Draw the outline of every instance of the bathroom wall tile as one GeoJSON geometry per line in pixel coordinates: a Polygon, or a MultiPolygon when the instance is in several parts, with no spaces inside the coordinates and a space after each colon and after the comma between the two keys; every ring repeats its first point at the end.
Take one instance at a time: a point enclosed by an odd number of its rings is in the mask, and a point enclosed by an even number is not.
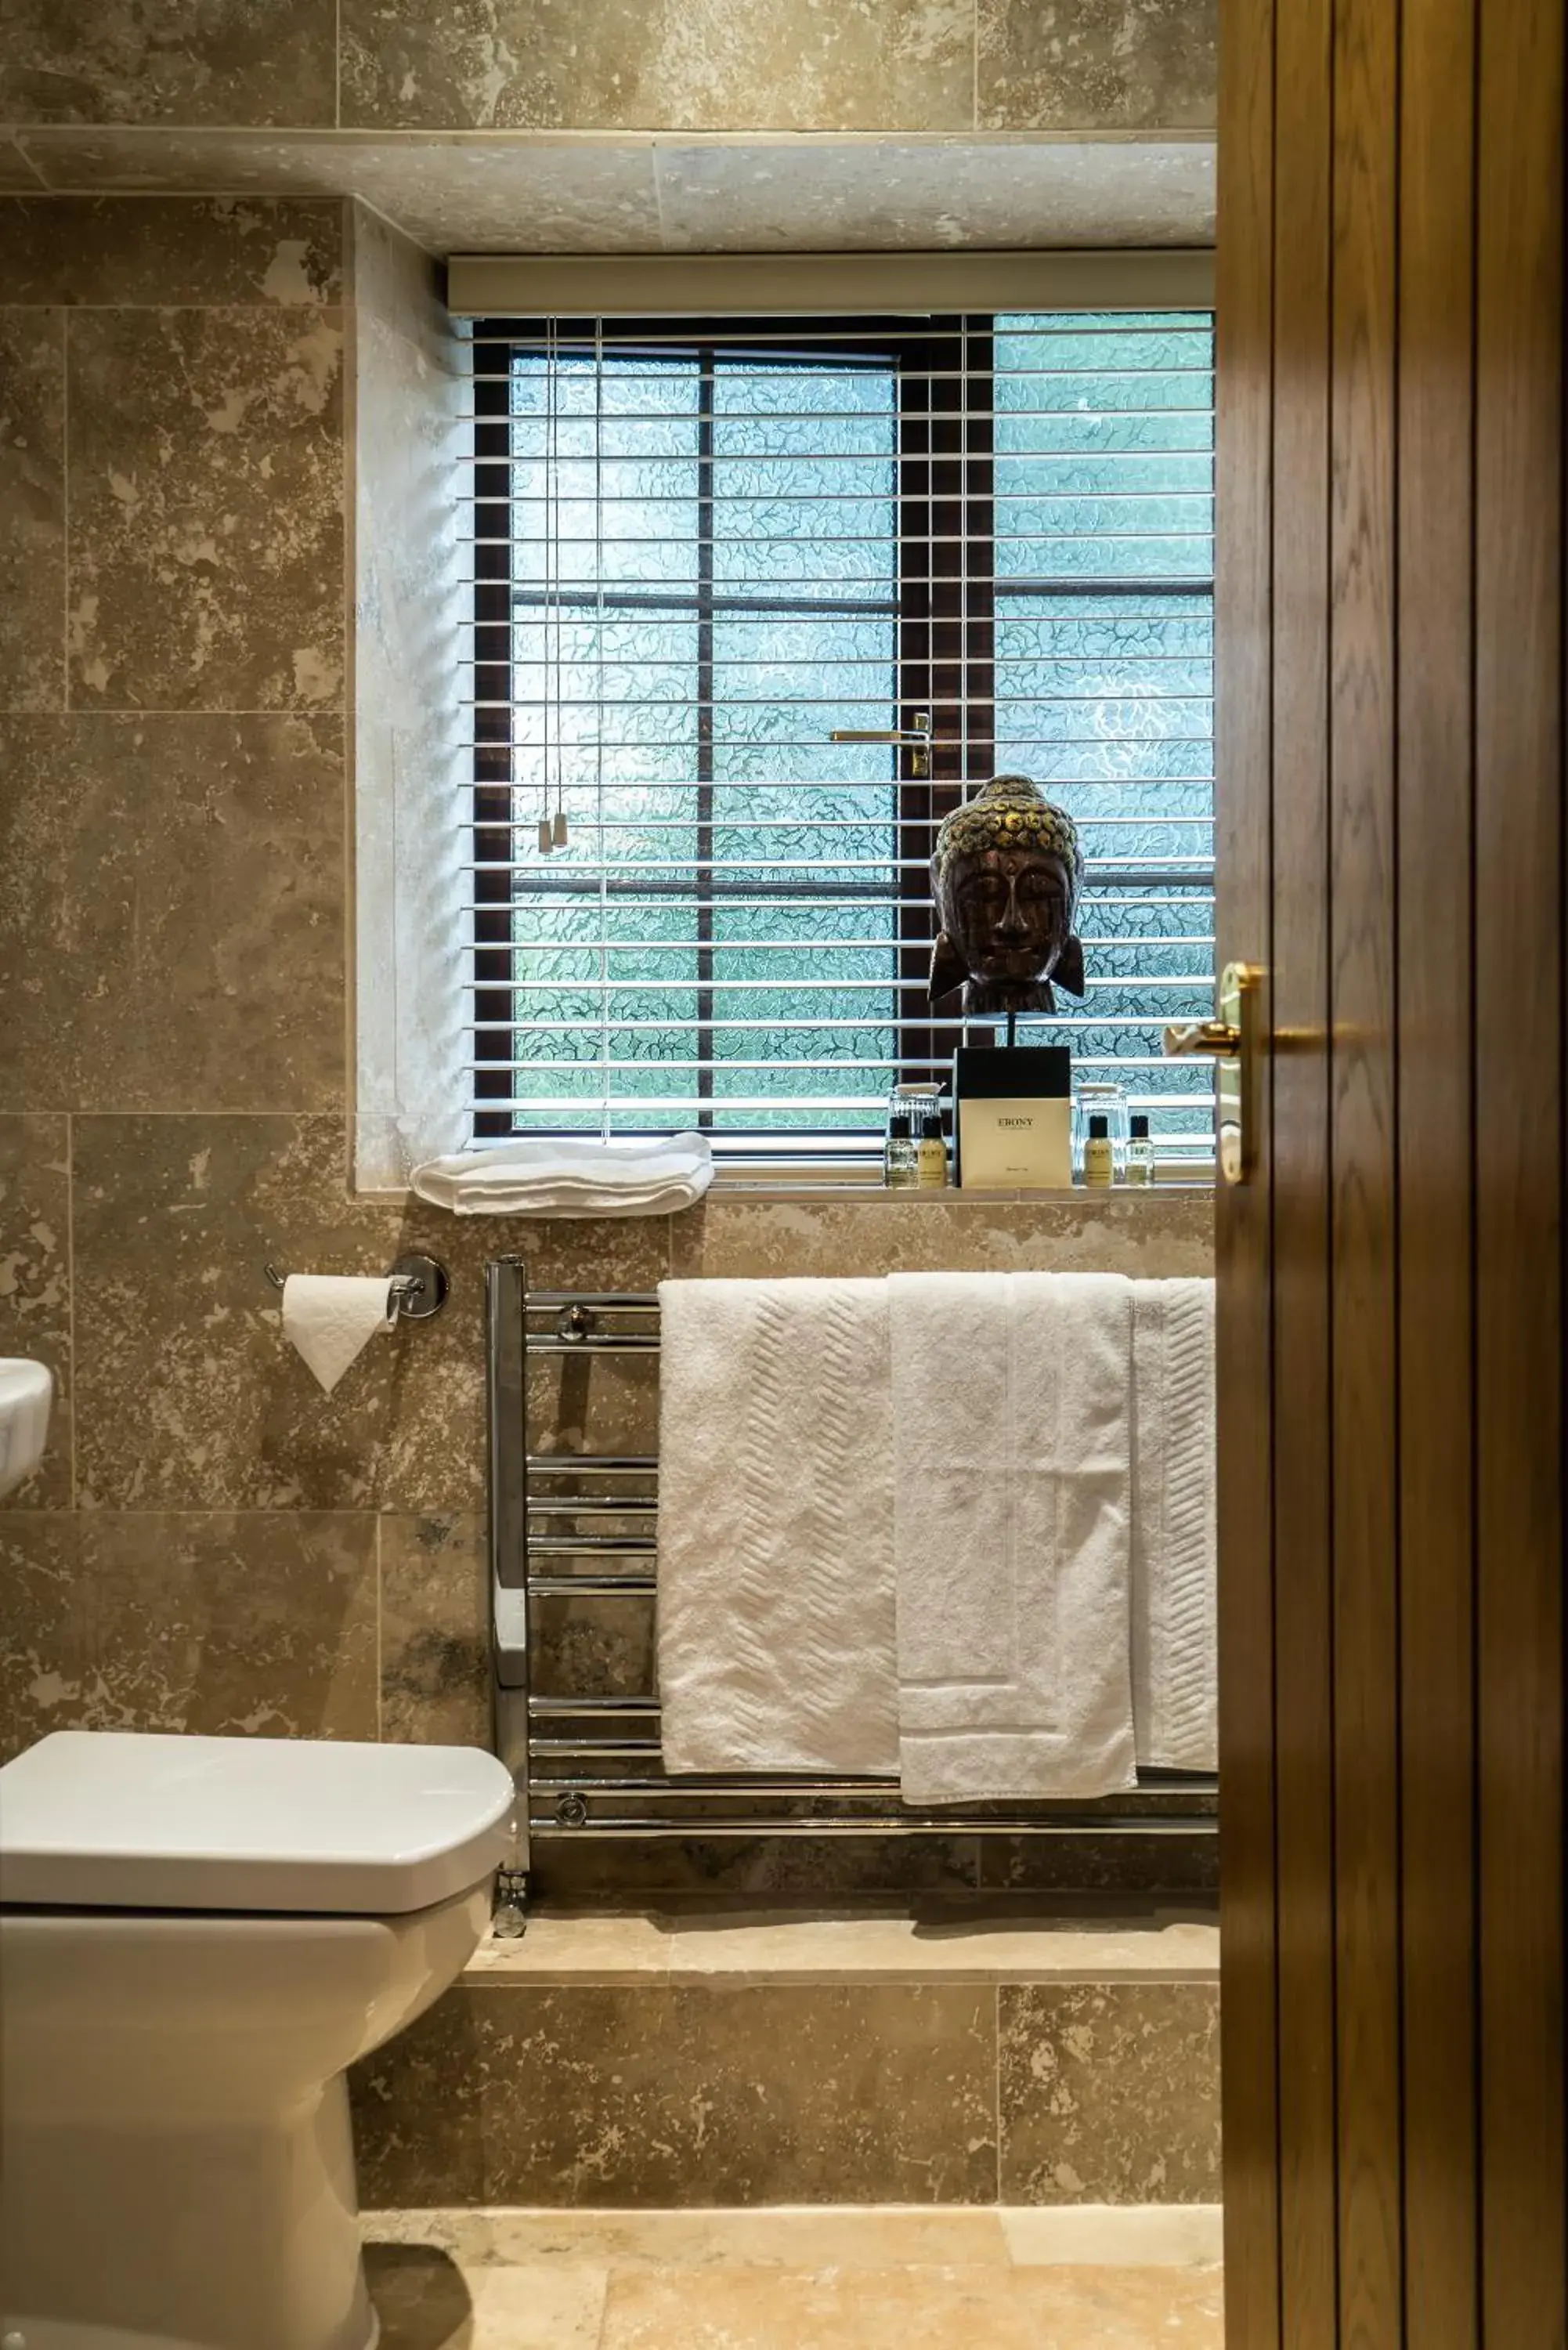
{"type": "Polygon", "coordinates": [[[1216,2201],[1220,2185],[1218,1986],[1195,1984],[1003,1986],[1000,1995],[1001,2200],[1005,2204],[1072,2202],[1150,2204],[1216,2201]]]}
{"type": "Polygon", "coordinates": [[[488,1575],[484,1521],[478,1514],[461,1513],[440,1515],[386,1514],[380,1521],[381,1661],[381,1737],[410,1742],[490,1745],[492,1737],[489,1653],[488,1575]]]}
{"type": "Polygon", "coordinates": [[[1146,1195],[1121,1192],[1092,1202],[1082,1194],[1026,1201],[965,1200],[956,1193],[922,1200],[876,1192],[864,1200],[763,1200],[714,1193],[671,1222],[672,1272],[678,1277],[873,1274],[919,1270],[1108,1271],[1150,1277],[1208,1273],[1212,1270],[1212,1194],[1197,1187],[1146,1195]]]}
{"type": "Polygon", "coordinates": [[[578,1599],[549,1596],[535,1600],[532,1611],[535,1689],[542,1696],[644,1696],[652,1694],[655,1679],[654,1609],[649,1596],[629,1595],[614,1597],[578,1599]]]}
{"type": "Polygon", "coordinates": [[[45,1363],[54,1375],[56,1389],[45,1459],[35,1475],[5,1499],[7,1511],[67,1508],[71,1502],[70,1194],[68,1122],[65,1117],[0,1112],[0,1356],[25,1356],[45,1363]]]}
{"type": "MultiPolygon", "coordinates": [[[[342,203],[267,195],[148,195],[57,194],[6,203],[0,212],[0,299],[16,302],[124,307],[213,306],[322,307],[342,298],[342,203]]],[[[214,185],[213,162],[206,162],[202,185],[214,185]]]]}
{"type": "Polygon", "coordinates": [[[246,0],[162,0],[152,9],[130,0],[7,0],[5,56],[0,61],[0,119],[16,123],[47,121],[245,122],[296,125],[330,124],[335,119],[335,0],[271,0],[262,8],[246,0]]]}
{"type": "Polygon", "coordinates": [[[0,718],[0,760],[9,781],[0,824],[0,960],[5,969],[14,1101],[83,1108],[317,1108],[342,1102],[344,1090],[343,729],[337,717],[155,715],[0,718]]]}
{"type": "Polygon", "coordinates": [[[38,192],[47,183],[45,176],[16,139],[7,131],[0,134],[0,193],[23,192],[38,192]]]}
{"type": "MultiPolygon", "coordinates": [[[[483,1265],[489,1256],[524,1253],[543,1284],[583,1278],[582,1228],[516,1219],[458,1219],[414,1200],[402,1208],[353,1199],[348,1191],[341,1118],[230,1117],[81,1118],[76,1128],[77,1338],[82,1399],[78,1465],[83,1500],[97,1507],[378,1508],[424,1513],[483,1507],[483,1265]],[[453,1289],[440,1319],[376,1339],[329,1399],[282,1336],[277,1304],[261,1268],[379,1273],[409,1249],[433,1253],[449,1266],[453,1289]]],[[[663,1242],[646,1219],[597,1227],[590,1243],[599,1279],[607,1285],[645,1286],[663,1242]]]]}
{"type": "Polygon", "coordinates": [[[64,585],[65,504],[65,324],[58,309],[0,309],[0,507],[7,520],[0,546],[0,709],[22,711],[58,710],[65,700],[64,585]]]}
{"type": "Polygon", "coordinates": [[[958,140],[756,142],[741,151],[731,142],[693,146],[661,140],[654,150],[663,245],[673,250],[809,251],[1106,245],[1204,245],[1214,237],[1215,161],[1212,141],[1084,139],[983,142],[958,140]]]}
{"type": "Polygon", "coordinates": [[[992,130],[1201,130],[1212,127],[1217,118],[1217,0],[979,0],[977,70],[978,127],[992,130]]]}
{"type": "Polygon", "coordinates": [[[851,2202],[992,2202],[995,2195],[993,1994],[969,1985],[872,1987],[461,1989],[361,2069],[357,2099],[361,2191],[367,2205],[462,2201],[637,2206],[851,2202]],[[430,2110],[436,2083],[443,2110],[430,2110]]]}
{"type": "Polygon", "coordinates": [[[783,130],[963,129],[974,119],[972,0],[794,0],[769,12],[735,0],[580,0],[572,7],[558,0],[457,0],[438,15],[415,0],[343,0],[342,120],[347,126],[397,128],[783,130]]]}
{"type": "Polygon", "coordinates": [[[89,1728],[373,1739],[376,1733],[375,1520],[366,1514],[139,1513],[5,1517],[0,1544],[8,1636],[4,1647],[7,1733],[15,1748],[57,1728],[89,1728]]]}
{"type": "Polygon", "coordinates": [[[296,1512],[286,1517],[259,1513],[89,1515],[83,1518],[82,1565],[88,1612],[87,1684],[94,1727],[120,1726],[197,1732],[373,1740],[377,1721],[375,1522],[369,1515],[296,1512]]]}
{"type": "Polygon", "coordinates": [[[330,711],[341,707],[345,650],[341,322],[335,309],[80,310],[69,323],[69,645],[73,703],[84,708],[330,711]]]}
{"type": "MultiPolygon", "coordinates": [[[[565,1456],[578,1452],[643,1455],[657,1454],[659,1424],[658,1357],[585,1354],[545,1357],[529,1364],[528,1394],[531,1446],[535,1451],[565,1456]]],[[[599,1287],[591,1265],[586,1265],[575,1276],[583,1286],[599,1287]]]]}
{"type": "Polygon", "coordinates": [[[955,1834],[948,1835],[790,1838],[689,1837],[659,1841],[566,1840],[540,1842],[534,1854],[534,1878],[540,1896],[566,1904],[611,1908],[631,1899],[694,1898],[728,1905],[763,1902],[775,1908],[819,1909],[825,1905],[928,1893],[961,1896],[972,1892],[980,1877],[979,1840],[955,1834]]]}
{"type": "MultiPolygon", "coordinates": [[[[987,1837],[981,1845],[981,1884],[988,1890],[1019,1893],[1209,1895],[1218,1889],[1220,1863],[1219,1837],[1213,1833],[1142,1835],[1120,1831],[1097,1836],[1091,1833],[1071,1837],[987,1837]]],[[[1212,1796],[1194,1800],[1194,1809],[1213,1812],[1212,1796]]]]}
{"type": "Polygon", "coordinates": [[[8,1508],[0,1514],[0,1761],[5,1761],[53,1730],[79,1726],[86,1711],[87,1605],[79,1570],[81,1519],[72,1511],[28,1512],[8,1508]]]}

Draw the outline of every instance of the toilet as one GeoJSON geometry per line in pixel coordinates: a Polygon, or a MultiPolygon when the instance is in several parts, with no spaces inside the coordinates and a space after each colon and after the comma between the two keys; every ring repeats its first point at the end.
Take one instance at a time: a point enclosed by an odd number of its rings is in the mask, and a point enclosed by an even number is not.
{"type": "Polygon", "coordinates": [[[454,1981],[487,1929],[492,1876],[511,1850],[514,1782],[495,1756],[471,1748],[60,1731],[0,1768],[0,2334],[12,2350],[67,2350],[101,2343],[128,2350],[369,2350],[379,2335],[362,2268],[346,2069],[412,2021],[454,1981]]]}

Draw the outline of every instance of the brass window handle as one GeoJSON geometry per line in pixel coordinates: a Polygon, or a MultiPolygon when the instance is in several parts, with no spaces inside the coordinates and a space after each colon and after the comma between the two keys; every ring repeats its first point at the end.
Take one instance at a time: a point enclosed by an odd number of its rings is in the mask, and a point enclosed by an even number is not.
{"type": "Polygon", "coordinates": [[[1241,1033],[1240,1027],[1218,1019],[1207,1019],[1189,1023],[1167,1025],[1164,1031],[1163,1051],[1166,1057],[1213,1055],[1228,1057],[1239,1055],[1241,1045],[1241,1033]]]}

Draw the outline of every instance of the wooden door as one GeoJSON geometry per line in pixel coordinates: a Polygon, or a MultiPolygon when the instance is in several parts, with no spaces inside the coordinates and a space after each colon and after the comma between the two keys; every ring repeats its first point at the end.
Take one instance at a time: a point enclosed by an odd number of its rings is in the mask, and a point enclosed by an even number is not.
{"type": "Polygon", "coordinates": [[[1563,1802],[1563,488],[1564,0],[1221,0],[1220,295],[1220,952],[1265,968],[1257,1176],[1219,1200],[1223,1940],[1228,2350],[1563,2350],[1565,2339],[1563,1802]]]}

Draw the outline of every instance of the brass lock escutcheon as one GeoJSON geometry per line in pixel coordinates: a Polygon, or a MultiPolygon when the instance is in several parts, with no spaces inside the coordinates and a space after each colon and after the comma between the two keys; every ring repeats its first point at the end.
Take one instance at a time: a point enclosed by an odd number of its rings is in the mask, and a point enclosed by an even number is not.
{"type": "Polygon", "coordinates": [[[1219,981],[1217,1017],[1165,1028],[1164,1051],[1167,1056],[1214,1055],[1218,1099],[1218,1156],[1221,1179],[1231,1185],[1248,1181],[1254,1163],[1256,1024],[1260,967],[1235,960],[1226,964],[1219,981]]]}

